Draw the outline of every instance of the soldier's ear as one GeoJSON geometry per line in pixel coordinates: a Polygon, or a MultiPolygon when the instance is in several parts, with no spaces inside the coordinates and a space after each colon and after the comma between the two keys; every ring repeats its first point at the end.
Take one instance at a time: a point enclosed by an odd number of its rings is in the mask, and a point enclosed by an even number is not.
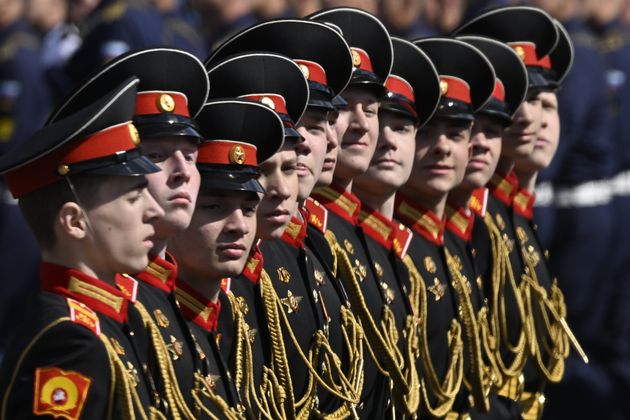
{"type": "Polygon", "coordinates": [[[63,204],[58,213],[56,226],[59,234],[76,240],[84,239],[87,235],[89,227],[89,223],[87,220],[85,213],[77,203],[73,202],[67,202],[63,204]]]}

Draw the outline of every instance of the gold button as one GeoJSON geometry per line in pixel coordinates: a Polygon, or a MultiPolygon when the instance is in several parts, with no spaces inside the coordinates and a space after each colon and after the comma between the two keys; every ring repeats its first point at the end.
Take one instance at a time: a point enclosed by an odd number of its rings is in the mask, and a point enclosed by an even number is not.
{"type": "Polygon", "coordinates": [[[246,155],[245,151],[242,146],[238,145],[235,145],[230,148],[229,155],[229,159],[230,163],[235,164],[243,164],[245,161],[246,155]]]}
{"type": "Polygon", "coordinates": [[[163,94],[158,97],[157,104],[158,109],[162,112],[171,112],[174,110],[175,106],[175,102],[173,98],[168,94],[163,94]]]}
{"type": "Polygon", "coordinates": [[[525,50],[520,46],[516,46],[514,49],[516,53],[522,61],[525,61],[526,53],[525,55],[525,50]]]}
{"type": "Polygon", "coordinates": [[[70,171],[69,166],[64,164],[58,166],[57,171],[59,175],[63,176],[67,175],[70,171]]]}

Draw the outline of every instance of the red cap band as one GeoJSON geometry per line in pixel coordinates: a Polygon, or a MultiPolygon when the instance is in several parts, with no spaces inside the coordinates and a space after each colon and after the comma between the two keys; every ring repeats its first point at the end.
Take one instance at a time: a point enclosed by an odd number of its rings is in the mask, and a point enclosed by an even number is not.
{"type": "Polygon", "coordinates": [[[15,198],[21,197],[31,192],[51,184],[70,172],[68,165],[108,156],[136,148],[140,141],[137,130],[133,124],[127,122],[100,131],[85,138],[77,140],[31,162],[6,173],[5,178],[9,189],[15,198]]]}
{"type": "Polygon", "coordinates": [[[500,101],[504,102],[505,100],[505,91],[503,83],[497,78],[495,81],[495,85],[494,89],[492,93],[492,97],[500,101]]]}
{"type": "Polygon", "coordinates": [[[223,140],[213,140],[202,143],[199,147],[197,161],[198,164],[230,164],[243,165],[258,166],[257,157],[257,149],[254,145],[235,141],[223,140]]]}
{"type": "Polygon", "coordinates": [[[187,97],[183,93],[167,91],[149,91],[145,92],[139,92],[136,96],[136,105],[134,115],[152,115],[165,113],[169,113],[186,117],[190,117],[187,102],[187,97]]]}
{"type": "Polygon", "coordinates": [[[400,95],[404,97],[413,103],[415,103],[415,97],[413,89],[411,85],[404,79],[398,76],[394,75],[390,75],[387,79],[385,85],[388,90],[396,94],[400,95]]]}
{"type": "Polygon", "coordinates": [[[282,96],[277,94],[272,94],[262,93],[260,94],[243,95],[242,98],[259,102],[267,106],[278,113],[284,114],[288,114],[286,106],[286,101],[282,96]]]}
{"type": "Polygon", "coordinates": [[[446,76],[440,75],[440,87],[442,96],[445,97],[461,101],[471,105],[470,87],[467,82],[462,79],[452,76],[446,76]]]}
{"type": "Polygon", "coordinates": [[[310,81],[316,82],[327,86],[327,79],[325,71],[323,67],[317,63],[309,60],[296,59],[295,62],[299,66],[303,73],[305,78],[310,81]]]}
{"type": "Polygon", "coordinates": [[[351,50],[352,54],[353,66],[361,69],[366,71],[373,72],[372,64],[369,56],[365,50],[358,48],[352,47],[351,50]]]}
{"type": "Polygon", "coordinates": [[[536,52],[536,47],[534,43],[528,42],[513,42],[507,44],[514,50],[524,63],[527,66],[536,66],[546,68],[551,68],[551,64],[548,57],[543,57],[540,61],[538,58],[536,52]]]}

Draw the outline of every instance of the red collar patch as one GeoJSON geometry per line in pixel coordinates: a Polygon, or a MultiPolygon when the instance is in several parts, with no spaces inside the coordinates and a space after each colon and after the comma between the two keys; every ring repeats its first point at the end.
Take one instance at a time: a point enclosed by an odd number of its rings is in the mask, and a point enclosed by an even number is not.
{"type": "Polygon", "coordinates": [[[261,241],[259,239],[256,244],[253,246],[248,260],[243,271],[242,275],[251,281],[252,283],[257,284],[260,278],[261,273],[263,268],[264,261],[263,256],[260,250],[260,245],[261,241]]]}
{"type": "Polygon", "coordinates": [[[281,240],[295,248],[302,248],[304,239],[307,233],[307,225],[301,218],[297,216],[293,216],[290,221],[282,235],[281,240]]]}
{"type": "Polygon", "coordinates": [[[182,280],[178,285],[176,291],[177,301],[179,302],[182,314],[189,320],[200,326],[206,330],[212,332],[216,331],[221,307],[220,299],[215,303],[211,301],[182,280]]]}
{"type": "Polygon", "coordinates": [[[439,246],[443,245],[444,222],[434,213],[423,208],[415,204],[404,194],[399,193],[396,195],[395,214],[398,219],[431,242],[439,246]]]}
{"type": "Polygon", "coordinates": [[[396,230],[394,224],[381,213],[366,206],[362,205],[359,215],[359,223],[366,234],[379,243],[387,249],[391,249],[394,231],[396,230]]]}
{"type": "Polygon", "coordinates": [[[308,223],[318,229],[320,232],[325,234],[327,227],[328,210],[316,200],[310,197],[305,200],[304,210],[306,211],[306,215],[305,219],[309,222],[308,223]]]}
{"type": "Polygon", "coordinates": [[[166,260],[156,256],[151,258],[149,265],[145,269],[144,271],[133,276],[140,280],[167,293],[173,292],[175,289],[177,274],[178,273],[177,264],[174,258],[168,253],[166,253],[166,260]]]}
{"type": "Polygon", "coordinates": [[[491,195],[492,194],[499,200],[507,206],[511,206],[514,198],[519,188],[518,180],[512,171],[508,175],[504,175],[497,171],[492,177],[488,184],[491,195]]]}
{"type": "Polygon", "coordinates": [[[87,275],[77,270],[46,262],[42,262],[40,266],[40,273],[42,290],[73,299],[85,305],[90,309],[111,318],[120,323],[127,323],[127,310],[128,300],[122,292],[115,287],[103,281],[87,275]]]}
{"type": "Polygon", "coordinates": [[[470,198],[468,203],[469,209],[482,218],[485,217],[488,202],[489,192],[488,188],[483,187],[474,190],[470,198]]]}
{"type": "Polygon", "coordinates": [[[513,202],[513,207],[515,212],[529,220],[533,220],[533,208],[535,200],[535,195],[524,188],[520,188],[514,197],[513,202]]]}
{"type": "Polygon", "coordinates": [[[330,211],[336,214],[354,225],[358,224],[358,217],[361,206],[360,200],[354,195],[332,184],[331,186],[318,188],[314,191],[313,196],[330,211]]]}
{"type": "Polygon", "coordinates": [[[457,208],[448,204],[447,203],[445,211],[446,228],[466,242],[470,241],[475,220],[473,212],[469,209],[461,208],[462,207],[457,208]]]}

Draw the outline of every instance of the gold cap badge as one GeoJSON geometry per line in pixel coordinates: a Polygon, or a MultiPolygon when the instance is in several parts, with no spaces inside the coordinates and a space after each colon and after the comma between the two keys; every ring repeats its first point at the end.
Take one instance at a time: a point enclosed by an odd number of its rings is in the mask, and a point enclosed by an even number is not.
{"type": "Polygon", "coordinates": [[[137,129],[134,124],[129,124],[128,127],[132,142],[136,146],[140,144],[140,137],[137,129]]]}
{"type": "Polygon", "coordinates": [[[299,67],[303,74],[306,79],[308,79],[310,75],[310,71],[308,67],[307,66],[303,64],[299,64],[299,67]]]}
{"type": "Polygon", "coordinates": [[[449,86],[447,81],[443,80],[440,80],[440,92],[442,96],[446,95],[446,94],[448,91],[449,86]]]}
{"type": "Polygon", "coordinates": [[[260,102],[273,110],[275,110],[275,105],[272,99],[268,97],[265,96],[264,98],[263,96],[260,102]]]}
{"type": "Polygon", "coordinates": [[[158,109],[162,112],[171,112],[174,110],[175,106],[175,102],[173,98],[168,94],[162,94],[158,97],[157,104],[158,109]]]}
{"type": "Polygon", "coordinates": [[[525,61],[525,51],[522,46],[517,46],[513,49],[522,61],[525,61]]]}
{"type": "Polygon", "coordinates": [[[246,156],[245,151],[242,146],[238,145],[235,145],[230,148],[229,155],[229,159],[230,163],[235,164],[243,164],[245,161],[246,156]]]}
{"type": "Polygon", "coordinates": [[[352,58],[353,64],[355,67],[359,67],[360,66],[362,61],[361,58],[361,57],[357,51],[353,50],[352,51],[352,58]]]}
{"type": "Polygon", "coordinates": [[[70,171],[69,166],[64,164],[58,166],[57,171],[59,175],[63,176],[67,175],[70,171]]]}

